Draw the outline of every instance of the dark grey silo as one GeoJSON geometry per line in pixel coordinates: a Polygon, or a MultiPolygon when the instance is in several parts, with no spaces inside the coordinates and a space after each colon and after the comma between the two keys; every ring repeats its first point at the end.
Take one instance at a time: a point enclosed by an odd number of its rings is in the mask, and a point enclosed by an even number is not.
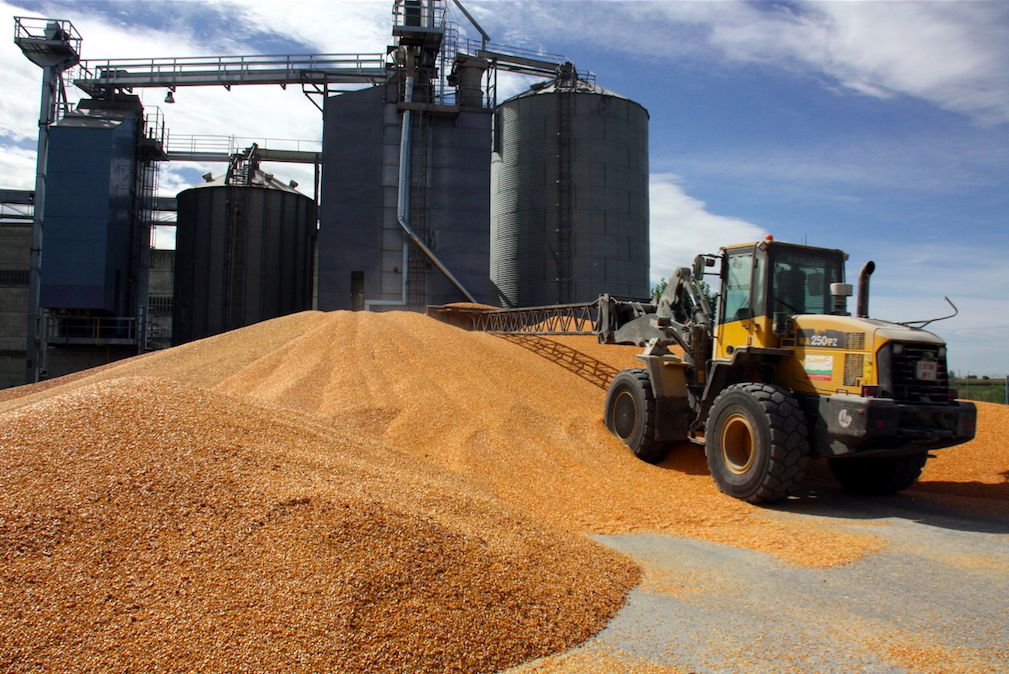
{"type": "Polygon", "coordinates": [[[491,178],[491,277],[503,306],[517,307],[589,301],[604,293],[634,297],[649,296],[648,113],[640,104],[590,83],[579,82],[574,86],[560,86],[554,82],[542,85],[502,103],[496,113],[491,178]]]}
{"type": "Polygon", "coordinates": [[[247,185],[227,185],[223,177],[179,193],[173,312],[173,344],[181,344],[284,315],[312,309],[313,250],[316,233],[316,208],[313,200],[267,174],[256,171],[247,185]]]}

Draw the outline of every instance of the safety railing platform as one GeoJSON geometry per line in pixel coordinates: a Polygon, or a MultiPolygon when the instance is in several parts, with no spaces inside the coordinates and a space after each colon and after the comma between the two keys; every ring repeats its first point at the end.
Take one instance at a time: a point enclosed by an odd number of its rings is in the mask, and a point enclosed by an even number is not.
{"type": "Polygon", "coordinates": [[[386,81],[388,73],[384,54],[302,54],[298,55],[260,55],[132,59],[83,60],[68,73],[75,86],[94,96],[108,89],[125,89],[151,87],[222,86],[229,88],[233,85],[270,84],[376,84],[386,81]]]}
{"type": "Polygon", "coordinates": [[[46,341],[51,345],[129,346],[137,345],[136,318],[126,317],[78,317],[48,316],[46,320],[46,341]]]}

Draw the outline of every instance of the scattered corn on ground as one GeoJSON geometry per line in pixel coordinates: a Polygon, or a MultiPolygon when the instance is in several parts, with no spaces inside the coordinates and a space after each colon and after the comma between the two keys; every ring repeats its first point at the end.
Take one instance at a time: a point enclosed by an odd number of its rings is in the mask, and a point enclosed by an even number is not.
{"type": "MultiPolygon", "coordinates": [[[[9,670],[58,669],[71,662],[120,670],[181,671],[247,667],[249,671],[492,671],[572,647],[600,629],[641,575],[627,560],[585,538],[583,534],[657,531],[768,552],[798,565],[829,566],[849,562],[882,545],[870,531],[761,516],[762,510],[719,494],[708,476],[701,448],[684,443],[659,467],[642,463],[605,430],[601,420],[606,383],[618,369],[637,366],[637,348],[599,345],[591,337],[507,338],[467,332],[412,313],[305,312],[46,383],[0,392],[0,552],[4,561],[0,616],[7,640],[0,648],[0,663],[9,670]]],[[[1004,409],[982,404],[978,441],[930,463],[920,489],[958,497],[968,509],[979,486],[991,502],[1008,502],[1009,455],[997,429],[1009,423],[1004,409]]]]}

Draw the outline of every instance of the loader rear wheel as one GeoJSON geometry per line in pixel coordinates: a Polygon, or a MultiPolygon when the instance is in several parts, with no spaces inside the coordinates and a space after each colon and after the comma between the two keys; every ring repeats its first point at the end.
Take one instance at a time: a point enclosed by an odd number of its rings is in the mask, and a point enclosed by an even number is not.
{"type": "Polygon", "coordinates": [[[861,494],[878,495],[894,494],[911,486],[917,481],[928,458],[927,451],[908,455],[891,457],[849,458],[829,459],[828,464],[835,477],[847,490],[861,494]]]}
{"type": "Polygon", "coordinates": [[[706,426],[706,457],[712,477],[721,491],[731,496],[753,503],[771,503],[790,495],[803,479],[809,452],[808,433],[803,414],[791,393],[782,387],[760,383],[741,383],[726,388],[714,401],[706,426]]]}
{"type": "Polygon", "coordinates": [[[620,371],[614,378],[609,387],[605,405],[604,420],[607,427],[619,438],[629,446],[636,456],[650,463],[659,463],[668,453],[669,447],[668,443],[658,440],[656,432],[656,402],[647,370],[642,367],[620,371]]]}

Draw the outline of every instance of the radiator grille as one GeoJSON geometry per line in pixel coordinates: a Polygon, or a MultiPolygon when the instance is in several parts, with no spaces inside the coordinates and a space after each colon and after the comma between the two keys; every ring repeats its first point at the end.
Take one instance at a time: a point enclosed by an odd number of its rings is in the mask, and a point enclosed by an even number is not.
{"type": "Polygon", "coordinates": [[[904,342],[902,346],[902,354],[893,353],[891,344],[890,365],[894,399],[900,402],[934,402],[939,403],[948,402],[948,378],[946,358],[940,355],[940,346],[933,344],[910,343],[904,342]],[[917,378],[917,365],[920,360],[935,360],[938,364],[936,380],[922,380],[917,378]]]}
{"type": "Polygon", "coordinates": [[[845,349],[855,351],[863,351],[865,347],[865,333],[858,332],[856,333],[850,332],[845,334],[845,349]]]}
{"type": "Polygon", "coordinates": [[[845,354],[844,377],[844,386],[854,386],[858,384],[858,380],[863,377],[864,369],[864,355],[860,354],[845,354]]]}

